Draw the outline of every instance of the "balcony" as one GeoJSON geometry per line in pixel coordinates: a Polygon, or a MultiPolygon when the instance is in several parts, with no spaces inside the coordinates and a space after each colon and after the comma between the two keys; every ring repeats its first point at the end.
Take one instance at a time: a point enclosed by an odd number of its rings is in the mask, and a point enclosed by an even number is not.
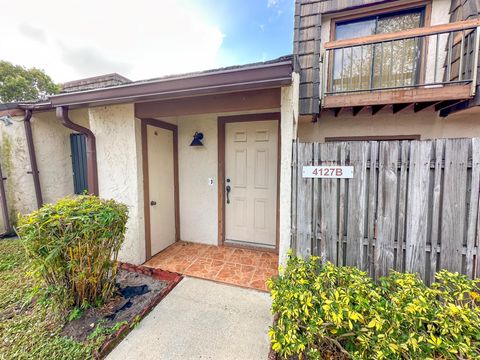
{"type": "Polygon", "coordinates": [[[434,106],[437,112],[473,98],[476,91],[478,63],[480,40],[480,20],[476,19],[461,22],[418,28],[397,32],[329,42],[324,45],[323,68],[322,107],[333,109],[337,115],[342,108],[352,108],[354,116],[365,107],[372,107],[372,115],[387,105],[392,105],[394,114],[412,105],[415,112],[434,106]]]}

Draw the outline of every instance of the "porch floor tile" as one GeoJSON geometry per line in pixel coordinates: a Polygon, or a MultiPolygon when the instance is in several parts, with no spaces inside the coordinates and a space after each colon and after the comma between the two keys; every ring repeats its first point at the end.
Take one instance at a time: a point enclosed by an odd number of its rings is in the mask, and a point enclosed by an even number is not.
{"type": "Polygon", "coordinates": [[[186,275],[261,290],[267,292],[266,281],[273,276],[278,276],[278,255],[273,253],[259,250],[242,249],[225,246],[214,246],[180,241],[170,246],[150,259],[145,265],[151,267],[169,271],[176,272],[186,275]]]}

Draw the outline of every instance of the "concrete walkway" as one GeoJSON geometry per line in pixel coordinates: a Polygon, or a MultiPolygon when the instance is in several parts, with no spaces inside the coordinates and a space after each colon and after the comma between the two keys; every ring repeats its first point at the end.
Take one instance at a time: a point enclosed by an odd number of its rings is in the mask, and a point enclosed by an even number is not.
{"type": "Polygon", "coordinates": [[[268,329],[272,322],[269,294],[253,290],[187,277],[180,282],[172,291],[112,352],[106,359],[110,360],[139,359],[145,360],[152,359],[216,359],[267,360],[269,348],[268,329]]]}

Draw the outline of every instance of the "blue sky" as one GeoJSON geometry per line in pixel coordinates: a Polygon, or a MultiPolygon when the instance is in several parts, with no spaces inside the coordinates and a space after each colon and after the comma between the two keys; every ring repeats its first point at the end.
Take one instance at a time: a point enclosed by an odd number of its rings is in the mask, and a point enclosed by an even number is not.
{"type": "Polygon", "coordinates": [[[61,82],[113,72],[117,72],[134,80],[266,60],[291,53],[292,49],[294,0],[137,0],[133,1],[117,0],[15,0],[0,0],[0,20],[3,29],[8,29],[8,36],[0,38],[0,59],[28,67],[37,67],[43,69],[57,82],[61,82]]]}
{"type": "Polygon", "coordinates": [[[196,0],[203,6],[211,11],[211,17],[215,18],[225,36],[222,45],[220,53],[222,64],[229,65],[236,63],[244,63],[267,60],[291,53],[292,49],[293,33],[294,6],[293,1],[287,0],[270,1],[266,0],[230,0],[218,1],[210,0],[196,0]]]}

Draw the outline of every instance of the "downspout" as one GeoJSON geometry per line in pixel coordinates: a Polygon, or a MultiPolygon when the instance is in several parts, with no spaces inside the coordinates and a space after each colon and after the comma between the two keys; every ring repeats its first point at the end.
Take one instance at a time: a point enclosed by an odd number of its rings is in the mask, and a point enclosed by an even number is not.
{"type": "Polygon", "coordinates": [[[90,194],[98,196],[98,181],[97,168],[96,147],[96,143],[95,136],[91,130],[82,126],[71,121],[68,115],[68,106],[60,106],[56,108],[56,115],[58,119],[62,122],[64,126],[72,130],[85,135],[86,137],[86,146],[87,168],[87,177],[88,191],[90,194]]]}
{"type": "Polygon", "coordinates": [[[3,217],[3,221],[5,229],[5,232],[0,234],[0,238],[6,237],[10,236],[12,232],[12,228],[9,217],[4,184],[4,180],[7,180],[3,176],[1,168],[1,163],[0,165],[0,202],[1,210],[3,217]]]}
{"type": "Polygon", "coordinates": [[[26,109],[24,119],[24,125],[29,155],[31,167],[31,173],[33,177],[34,186],[37,204],[37,208],[41,208],[43,204],[43,200],[40,183],[38,167],[36,157],[35,149],[34,145],[31,124],[32,110],[26,109]]]}

